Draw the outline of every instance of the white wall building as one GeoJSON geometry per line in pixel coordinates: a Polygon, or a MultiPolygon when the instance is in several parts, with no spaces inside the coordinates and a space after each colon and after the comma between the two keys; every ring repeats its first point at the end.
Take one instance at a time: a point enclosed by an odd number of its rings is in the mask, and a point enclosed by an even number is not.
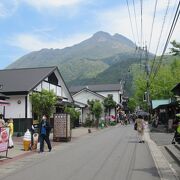
{"type": "Polygon", "coordinates": [[[90,90],[103,96],[106,97],[110,94],[113,95],[113,99],[118,105],[118,103],[122,103],[123,90],[123,86],[120,84],[101,84],[99,85],[92,85],[80,86],[70,87],[70,92],[73,94],[77,93],[83,89],[85,88],[90,90]]]}
{"type": "MultiPolygon", "coordinates": [[[[80,104],[81,109],[81,122],[85,122],[85,121],[87,117],[87,113],[89,113],[87,106],[88,106],[87,103],[88,98],[90,100],[97,99],[101,101],[102,102],[106,96],[107,98],[109,94],[113,96],[113,99],[117,104],[122,103],[123,89],[121,85],[122,84],[102,84],[100,85],[94,85],[78,86],[72,87],[71,86],[70,91],[76,104],[78,105],[78,103],[82,103],[83,105],[80,104]]],[[[115,109],[111,109],[110,114],[111,115],[116,115],[115,109]]]]}
{"type": "MultiPolygon", "coordinates": [[[[73,101],[72,97],[59,71],[57,67],[44,67],[42,68],[30,68],[16,69],[12,69],[0,70],[0,80],[1,88],[0,92],[4,94],[9,97],[8,102],[9,100],[10,105],[4,108],[0,107],[0,114],[3,114],[5,119],[13,118],[14,121],[15,131],[21,131],[21,132],[25,131],[27,127],[31,127],[32,121],[33,120],[32,105],[30,99],[31,93],[36,92],[40,92],[44,89],[49,90],[53,90],[54,92],[59,98],[63,102],[67,102],[72,103],[73,101]]],[[[57,109],[58,112],[58,106],[57,109]]]]}
{"type": "MultiPolygon", "coordinates": [[[[73,97],[75,104],[79,106],[80,108],[80,114],[81,112],[80,119],[80,123],[84,123],[85,122],[87,117],[88,117],[88,113],[91,113],[89,112],[88,103],[86,102],[93,100],[99,100],[100,102],[104,102],[103,101],[105,97],[90,90],[86,88],[85,88],[73,95],[73,97]]],[[[104,113],[102,113],[101,115],[103,118],[104,114],[104,113]]]]}

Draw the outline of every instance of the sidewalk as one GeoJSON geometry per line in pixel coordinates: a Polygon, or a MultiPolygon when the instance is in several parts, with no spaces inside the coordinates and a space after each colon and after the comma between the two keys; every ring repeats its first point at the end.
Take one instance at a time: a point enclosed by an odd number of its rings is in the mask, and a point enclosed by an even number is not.
{"type": "MultiPolygon", "coordinates": [[[[23,158],[37,153],[39,151],[24,151],[23,148],[23,137],[13,137],[14,147],[13,149],[9,149],[8,152],[8,158],[1,157],[6,155],[6,152],[0,153],[0,166],[1,166],[8,163],[16,161],[23,158]]],[[[73,141],[79,138],[88,134],[88,128],[80,127],[78,128],[72,129],[72,141],[73,141]]],[[[51,134],[50,137],[51,142],[52,146],[52,148],[61,144],[61,142],[53,142],[53,134],[51,134]]],[[[92,133],[98,131],[95,128],[91,128],[91,131],[92,133]]],[[[45,152],[47,149],[46,143],[45,142],[45,152]]]]}
{"type": "Polygon", "coordinates": [[[153,133],[149,133],[149,129],[147,129],[147,131],[145,133],[145,139],[148,144],[150,150],[153,158],[156,165],[156,167],[159,173],[161,180],[175,180],[179,179],[178,176],[174,170],[171,165],[163,154],[158,146],[158,144],[163,144],[161,145],[168,144],[169,144],[171,139],[172,134],[167,134],[167,137],[164,137],[164,133],[160,134],[158,132],[158,135],[153,133]]]}
{"type": "Polygon", "coordinates": [[[150,136],[153,141],[159,146],[170,145],[174,136],[174,133],[170,133],[158,132],[150,132],[150,136]]]}

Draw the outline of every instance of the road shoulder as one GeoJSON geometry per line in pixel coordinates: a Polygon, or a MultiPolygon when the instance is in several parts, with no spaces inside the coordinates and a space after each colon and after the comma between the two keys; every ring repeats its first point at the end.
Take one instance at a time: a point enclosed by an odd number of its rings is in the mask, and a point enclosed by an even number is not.
{"type": "Polygon", "coordinates": [[[153,158],[161,180],[177,180],[179,179],[175,171],[169,163],[161,151],[158,147],[156,143],[151,139],[149,134],[149,130],[148,129],[145,133],[145,139],[148,144],[150,150],[153,158]]]}

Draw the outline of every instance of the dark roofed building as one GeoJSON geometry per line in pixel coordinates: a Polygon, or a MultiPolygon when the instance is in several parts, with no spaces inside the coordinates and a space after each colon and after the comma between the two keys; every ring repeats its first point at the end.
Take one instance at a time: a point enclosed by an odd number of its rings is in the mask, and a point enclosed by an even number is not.
{"type": "Polygon", "coordinates": [[[70,92],[74,94],[75,93],[76,93],[85,88],[92,90],[90,91],[98,92],[113,91],[118,91],[122,90],[121,84],[100,84],[98,85],[90,85],[78,86],[74,86],[70,87],[70,92]]]}
{"type": "Polygon", "coordinates": [[[10,105],[4,110],[0,107],[0,114],[4,114],[5,119],[13,118],[15,125],[15,132],[20,131],[22,132],[26,130],[26,128],[30,127],[33,119],[32,109],[32,105],[30,100],[30,96],[32,92],[37,91],[35,92],[40,92],[44,89],[49,90],[53,90],[56,95],[64,102],[70,103],[74,101],[57,67],[41,67],[39,68],[32,68],[12,69],[0,70],[0,92],[9,97],[9,101],[10,105]]]}
{"type": "Polygon", "coordinates": [[[180,96],[180,83],[178,83],[171,91],[176,95],[180,96]]]}
{"type": "Polygon", "coordinates": [[[19,93],[27,93],[38,85],[41,81],[49,76],[56,68],[57,67],[49,67],[47,68],[32,68],[16,69],[12,69],[0,70],[0,82],[2,86],[2,88],[0,91],[6,94],[13,94],[18,92],[19,93]]]}

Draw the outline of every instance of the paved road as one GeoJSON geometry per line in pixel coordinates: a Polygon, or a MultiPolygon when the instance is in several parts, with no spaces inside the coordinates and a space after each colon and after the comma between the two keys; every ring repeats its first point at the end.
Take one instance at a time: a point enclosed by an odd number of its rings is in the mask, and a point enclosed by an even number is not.
{"type": "Polygon", "coordinates": [[[75,142],[69,143],[58,149],[50,153],[46,152],[38,155],[43,157],[36,160],[29,166],[22,168],[16,172],[5,178],[5,180],[50,180],[141,180],[158,180],[160,179],[156,169],[147,144],[141,144],[137,143],[136,133],[130,125],[126,127],[116,127],[107,129],[81,138],[75,142]]]}

